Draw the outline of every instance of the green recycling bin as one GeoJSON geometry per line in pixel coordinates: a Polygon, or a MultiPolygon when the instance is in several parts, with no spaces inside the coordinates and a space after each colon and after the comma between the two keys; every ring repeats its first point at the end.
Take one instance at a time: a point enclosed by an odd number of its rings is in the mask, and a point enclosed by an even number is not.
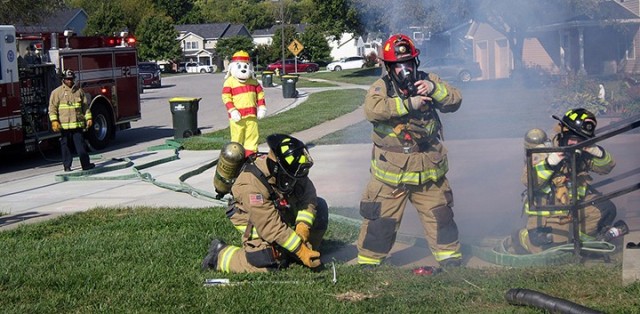
{"type": "Polygon", "coordinates": [[[201,134],[201,132],[198,128],[197,118],[197,114],[199,107],[199,102],[202,98],[176,97],[169,99],[170,107],[173,119],[174,138],[178,139],[187,138],[192,136],[201,134]]]}
{"type": "Polygon", "coordinates": [[[283,75],[281,76],[282,84],[283,98],[297,98],[298,93],[296,89],[296,84],[298,80],[298,76],[296,75],[283,75]]]}
{"type": "Polygon", "coordinates": [[[262,74],[262,82],[264,87],[273,87],[273,76],[274,72],[272,71],[263,71],[262,74]]]}

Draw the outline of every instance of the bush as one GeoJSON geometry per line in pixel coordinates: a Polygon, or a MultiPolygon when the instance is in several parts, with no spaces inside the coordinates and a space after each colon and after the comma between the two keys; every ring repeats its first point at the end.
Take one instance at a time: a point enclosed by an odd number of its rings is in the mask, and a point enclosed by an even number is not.
{"type": "Polygon", "coordinates": [[[563,113],[572,108],[583,108],[588,110],[597,115],[607,113],[609,107],[607,101],[598,99],[599,83],[589,78],[585,75],[577,74],[570,74],[563,80],[558,83],[553,93],[553,98],[550,111],[558,113],[563,113]]]}

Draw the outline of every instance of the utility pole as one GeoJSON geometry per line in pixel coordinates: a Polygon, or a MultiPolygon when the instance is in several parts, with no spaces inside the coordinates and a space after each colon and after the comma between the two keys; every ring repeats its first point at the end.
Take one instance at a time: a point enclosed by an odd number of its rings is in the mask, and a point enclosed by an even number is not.
{"type": "Polygon", "coordinates": [[[280,12],[281,32],[281,41],[282,61],[282,75],[286,74],[285,65],[285,44],[284,35],[285,37],[284,30],[284,0],[279,0],[280,4],[280,12]]]}

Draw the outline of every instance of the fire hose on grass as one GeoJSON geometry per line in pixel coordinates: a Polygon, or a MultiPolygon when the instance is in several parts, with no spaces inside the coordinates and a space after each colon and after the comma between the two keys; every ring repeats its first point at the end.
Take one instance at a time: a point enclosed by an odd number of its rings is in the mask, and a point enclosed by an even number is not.
{"type": "Polygon", "coordinates": [[[506,292],[505,297],[508,302],[513,305],[523,305],[532,306],[546,310],[552,313],[577,314],[597,314],[602,312],[577,304],[567,300],[551,296],[533,290],[518,288],[511,289],[506,292]]]}

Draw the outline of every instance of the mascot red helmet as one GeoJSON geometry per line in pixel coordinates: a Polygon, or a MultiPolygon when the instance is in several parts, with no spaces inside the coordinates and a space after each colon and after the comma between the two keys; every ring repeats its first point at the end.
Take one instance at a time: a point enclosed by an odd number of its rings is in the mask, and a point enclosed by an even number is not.
{"type": "Polygon", "coordinates": [[[403,34],[394,34],[387,39],[383,46],[382,55],[382,60],[386,62],[402,62],[410,60],[415,58],[421,53],[415,46],[412,40],[407,36],[403,34]]]}
{"type": "Polygon", "coordinates": [[[245,51],[241,50],[233,54],[231,61],[234,62],[243,62],[247,63],[250,61],[250,57],[248,53],[245,51]]]}

